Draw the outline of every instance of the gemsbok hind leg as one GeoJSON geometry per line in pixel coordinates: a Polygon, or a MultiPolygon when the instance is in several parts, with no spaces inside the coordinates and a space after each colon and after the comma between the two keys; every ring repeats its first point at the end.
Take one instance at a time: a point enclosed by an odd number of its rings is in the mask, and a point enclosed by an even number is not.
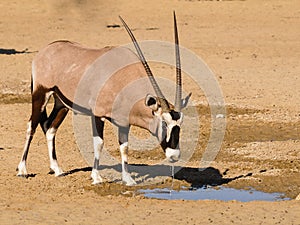
{"type": "Polygon", "coordinates": [[[55,147],[55,138],[56,132],[59,127],[65,118],[68,112],[68,107],[67,109],[55,94],[54,96],[54,100],[55,100],[53,109],[50,115],[47,119],[42,119],[40,124],[45,134],[47,141],[48,150],[50,161],[50,169],[55,175],[56,176],[60,176],[64,174],[63,170],[59,167],[57,160],[56,152],[55,147]]]}
{"type": "Polygon", "coordinates": [[[94,151],[94,163],[91,175],[91,177],[93,180],[92,184],[98,184],[102,182],[103,180],[101,176],[99,171],[99,167],[100,155],[104,144],[103,139],[104,121],[99,117],[94,116],[90,119],[92,119],[93,141],[94,151]]]}
{"type": "Polygon", "coordinates": [[[28,175],[26,167],[26,163],[30,145],[37,127],[40,122],[41,119],[46,106],[49,99],[53,92],[44,88],[40,87],[32,93],[32,113],[30,118],[27,124],[26,139],[23,152],[20,163],[19,164],[17,168],[18,174],[17,172],[17,176],[27,177],[28,175]]]}

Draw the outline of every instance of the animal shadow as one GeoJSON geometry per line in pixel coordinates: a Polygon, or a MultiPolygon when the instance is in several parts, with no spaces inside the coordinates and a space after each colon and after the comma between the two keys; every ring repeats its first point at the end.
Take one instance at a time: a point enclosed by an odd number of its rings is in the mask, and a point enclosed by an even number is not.
{"type": "MultiPolygon", "coordinates": [[[[223,177],[227,174],[228,168],[224,173],[220,173],[218,169],[211,167],[201,169],[189,167],[175,167],[174,169],[175,173],[174,178],[178,180],[185,181],[191,184],[191,188],[196,188],[196,189],[208,186],[219,186],[241,178],[252,176],[252,173],[244,174],[238,176],[232,177],[223,177]]],[[[162,176],[171,177],[171,173],[170,166],[166,165],[158,165],[136,164],[130,164],[129,167],[130,171],[136,174],[134,178],[137,179],[142,176],[144,179],[154,178],[158,176],[162,176]]],[[[84,167],[82,168],[78,168],[65,172],[64,175],[65,176],[79,172],[91,172],[93,167],[84,167]]],[[[122,168],[121,164],[117,164],[115,165],[101,165],[99,169],[112,169],[121,174],[122,168]]],[[[106,172],[103,172],[104,177],[106,172]]]]}
{"type": "Polygon", "coordinates": [[[252,172],[245,175],[241,175],[229,178],[224,178],[225,173],[226,174],[227,170],[222,175],[218,169],[211,167],[210,167],[203,169],[184,167],[175,174],[175,178],[179,180],[183,180],[189,183],[190,183],[192,188],[200,188],[208,186],[217,186],[225,184],[227,184],[232,181],[242,178],[250,176],[252,176],[252,172]]]}
{"type": "Polygon", "coordinates": [[[64,173],[65,177],[67,175],[73,174],[79,172],[91,172],[92,171],[92,167],[82,167],[84,168],[79,168],[73,169],[64,173]]]}
{"type": "MultiPolygon", "coordinates": [[[[209,186],[217,186],[225,184],[238,179],[247,177],[252,176],[252,173],[244,174],[233,177],[223,177],[227,174],[228,169],[222,174],[218,169],[211,167],[201,169],[189,167],[182,167],[178,166],[174,168],[174,178],[178,180],[186,181],[186,182],[190,183],[192,188],[199,188],[209,186]]],[[[171,167],[168,165],[158,165],[136,164],[128,164],[129,171],[135,174],[133,178],[139,183],[139,177],[143,177],[142,182],[149,179],[161,176],[170,177],[172,176],[171,171],[171,167]]],[[[120,173],[122,172],[122,167],[120,163],[115,165],[101,165],[99,169],[112,169],[120,173]]],[[[68,172],[71,173],[75,173],[81,171],[89,171],[93,170],[89,167],[85,167],[87,168],[78,169],[68,172]]],[[[104,177],[106,172],[103,172],[104,177]]]]}
{"type": "Polygon", "coordinates": [[[22,54],[26,54],[35,53],[33,52],[28,51],[27,47],[25,50],[21,51],[20,51],[13,49],[4,49],[0,48],[0,54],[7,55],[22,54]]]}

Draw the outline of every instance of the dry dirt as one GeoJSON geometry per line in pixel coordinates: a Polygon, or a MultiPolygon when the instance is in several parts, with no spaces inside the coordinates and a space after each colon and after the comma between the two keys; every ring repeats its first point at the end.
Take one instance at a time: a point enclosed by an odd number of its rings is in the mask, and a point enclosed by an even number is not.
{"type": "MultiPolygon", "coordinates": [[[[138,40],[156,40],[173,41],[172,11],[176,9],[181,44],[194,52],[203,59],[215,74],[223,93],[227,111],[227,127],[224,142],[216,159],[206,171],[199,172],[196,168],[207,143],[210,130],[210,113],[203,93],[186,77],[184,88],[193,92],[192,100],[198,104],[196,108],[201,122],[198,145],[189,163],[176,175],[175,186],[188,185],[199,187],[206,185],[226,186],[244,189],[250,187],[266,192],[281,192],[293,200],[300,192],[300,63],[300,2],[296,0],[286,1],[282,0],[266,1],[255,0],[235,1],[204,1],[198,0],[146,1],[56,0],[48,1],[44,0],[8,1],[0,0],[0,139],[0,224],[7,224],[152,224],[300,224],[300,202],[296,200],[273,202],[256,201],[244,203],[235,201],[226,202],[214,200],[195,201],[146,199],[142,196],[134,194],[134,189],[115,183],[107,183],[97,186],[91,186],[90,168],[78,150],[73,134],[71,113],[67,118],[57,134],[57,151],[59,162],[68,175],[57,178],[50,174],[45,140],[39,128],[36,134],[29,153],[28,169],[31,174],[26,180],[16,177],[15,169],[20,158],[25,138],[26,123],[30,114],[30,85],[31,61],[38,50],[54,40],[63,39],[75,41],[91,47],[127,44],[129,39],[123,28],[114,25],[121,25],[117,15],[122,15],[134,31],[138,40]]],[[[154,164],[163,158],[162,150],[158,148],[147,152],[130,150],[129,162],[137,164],[154,164]]],[[[106,147],[118,159],[117,141],[111,126],[107,126],[105,133],[106,147]]],[[[153,65],[156,72],[169,72],[165,65],[153,65]]],[[[170,186],[170,179],[166,179],[160,186],[170,186]]],[[[132,131],[138,134],[143,131],[137,130],[132,131]]]]}

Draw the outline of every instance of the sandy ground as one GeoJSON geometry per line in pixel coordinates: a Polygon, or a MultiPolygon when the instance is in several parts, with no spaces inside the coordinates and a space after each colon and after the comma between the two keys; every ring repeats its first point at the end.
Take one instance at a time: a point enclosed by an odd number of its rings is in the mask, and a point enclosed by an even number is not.
{"type": "MultiPolygon", "coordinates": [[[[209,185],[220,185],[244,189],[250,187],[267,192],[281,192],[291,199],[295,199],[300,192],[300,84],[299,80],[300,64],[300,2],[296,0],[286,1],[282,0],[266,1],[251,0],[241,1],[187,1],[183,0],[171,1],[122,1],[80,0],[68,1],[58,0],[48,1],[44,0],[8,1],[0,0],[0,138],[0,224],[97,224],[269,224],[300,224],[300,202],[295,200],[276,202],[257,201],[245,203],[235,201],[225,202],[213,200],[195,201],[146,199],[123,186],[113,183],[105,183],[96,187],[91,185],[89,166],[80,153],[76,144],[72,127],[72,117],[70,113],[58,132],[57,141],[57,152],[59,161],[64,170],[70,172],[67,176],[56,178],[50,175],[46,145],[42,132],[38,129],[29,153],[28,169],[31,174],[27,180],[16,177],[15,169],[20,158],[24,142],[26,123],[30,114],[30,85],[31,61],[38,50],[54,40],[63,39],[75,41],[87,46],[98,48],[109,45],[117,46],[128,43],[129,39],[122,27],[112,28],[108,25],[121,25],[117,15],[122,15],[133,29],[138,40],[156,40],[173,41],[172,11],[176,9],[181,44],[201,57],[214,72],[222,90],[227,107],[227,126],[225,138],[220,152],[208,171],[201,174],[195,170],[207,143],[207,138],[210,132],[210,117],[205,98],[201,90],[197,89],[188,78],[184,82],[184,89],[193,91],[192,101],[199,103],[196,107],[201,123],[198,145],[191,160],[181,173],[177,174],[175,183],[198,186],[209,185]]],[[[161,148],[146,152],[130,151],[129,163],[146,164],[154,164],[163,157],[161,148]]],[[[118,144],[110,125],[106,129],[106,146],[117,159],[118,157],[118,144]]],[[[168,71],[164,65],[154,65],[154,72],[168,71]]],[[[168,179],[163,185],[170,185],[168,179]]]]}

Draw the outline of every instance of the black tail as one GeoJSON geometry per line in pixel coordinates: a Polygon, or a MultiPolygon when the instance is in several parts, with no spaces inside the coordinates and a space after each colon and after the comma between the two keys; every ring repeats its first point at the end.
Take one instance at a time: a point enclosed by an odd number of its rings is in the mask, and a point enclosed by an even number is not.
{"type": "Polygon", "coordinates": [[[33,91],[33,83],[32,74],[31,76],[31,95],[33,91]]]}

